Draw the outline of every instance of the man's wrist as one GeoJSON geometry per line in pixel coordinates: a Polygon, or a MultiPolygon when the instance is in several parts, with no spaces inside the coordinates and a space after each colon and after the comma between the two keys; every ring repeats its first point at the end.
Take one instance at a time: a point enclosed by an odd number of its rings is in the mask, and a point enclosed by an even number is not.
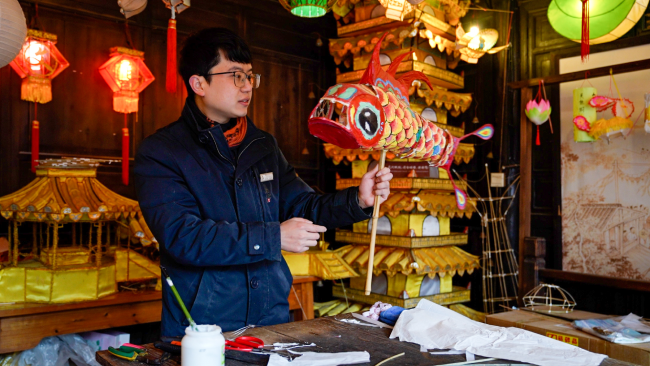
{"type": "Polygon", "coordinates": [[[361,209],[365,209],[369,207],[370,206],[365,206],[365,204],[361,197],[361,193],[362,192],[358,191],[357,198],[357,202],[358,204],[361,209]]]}

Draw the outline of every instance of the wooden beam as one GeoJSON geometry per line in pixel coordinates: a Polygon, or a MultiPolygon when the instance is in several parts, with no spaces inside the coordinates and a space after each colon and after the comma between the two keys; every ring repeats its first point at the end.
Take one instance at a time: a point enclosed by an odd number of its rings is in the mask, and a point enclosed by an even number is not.
{"type": "Polygon", "coordinates": [[[557,280],[578,283],[590,284],[601,287],[613,287],[619,289],[624,289],[638,291],[645,291],[650,292],[650,282],[646,281],[627,279],[605,276],[590,274],[557,270],[549,269],[539,269],[539,276],[540,278],[557,280]]]}
{"type": "Polygon", "coordinates": [[[521,270],[524,264],[524,242],[525,238],[530,236],[531,230],[531,208],[532,186],[532,140],[533,124],[528,119],[524,112],[526,104],[532,97],[532,89],[528,87],[524,87],[521,91],[520,124],[520,183],[519,210],[519,252],[518,259],[520,271],[518,285],[518,292],[520,301],[525,294],[523,287],[524,280],[521,274],[521,270]]]}
{"type": "Polygon", "coordinates": [[[539,81],[543,79],[545,86],[567,82],[585,79],[585,76],[588,71],[589,77],[592,78],[609,75],[611,68],[614,74],[618,74],[649,69],[650,69],[650,59],[645,60],[637,61],[621,64],[597,68],[589,70],[575,72],[540,78],[524,80],[508,83],[508,86],[512,89],[521,89],[527,87],[537,86],[539,81]]]}

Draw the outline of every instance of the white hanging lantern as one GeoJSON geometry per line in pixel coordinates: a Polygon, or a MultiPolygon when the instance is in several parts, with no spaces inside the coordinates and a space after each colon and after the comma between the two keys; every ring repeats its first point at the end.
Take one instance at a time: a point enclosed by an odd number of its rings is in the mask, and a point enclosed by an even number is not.
{"type": "Polygon", "coordinates": [[[17,55],[22,48],[24,42],[26,37],[27,30],[25,17],[21,7],[17,0],[0,0],[0,68],[8,65],[17,55]]]}

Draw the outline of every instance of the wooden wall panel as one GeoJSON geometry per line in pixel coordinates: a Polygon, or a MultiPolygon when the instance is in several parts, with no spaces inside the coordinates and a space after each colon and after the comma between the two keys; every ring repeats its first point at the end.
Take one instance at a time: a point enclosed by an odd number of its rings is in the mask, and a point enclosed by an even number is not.
{"type": "MultiPolygon", "coordinates": [[[[308,134],[306,123],[308,115],[317,100],[308,99],[309,83],[317,84],[333,78],[334,69],[330,67],[326,47],[316,47],[316,39],[321,35],[326,46],[327,38],[336,36],[336,24],[331,14],[319,19],[302,19],[289,14],[276,0],[193,0],[191,8],[178,15],[178,37],[179,51],[184,39],[191,33],[207,27],[225,27],[237,32],[246,39],[254,54],[255,71],[262,73],[262,87],[255,91],[249,114],[260,127],[274,134],[290,163],[294,164],[311,185],[323,181],[318,172],[320,152],[319,142],[308,134]],[[310,155],[301,154],[306,139],[310,155]]],[[[69,156],[110,158],[119,159],[121,154],[121,130],[124,124],[124,115],[112,111],[112,93],[98,72],[99,66],[107,60],[110,46],[127,46],[124,19],[116,3],[102,0],[38,0],[39,25],[42,29],[58,35],[57,45],[71,66],[53,80],[53,102],[38,106],[38,119],[41,123],[41,158],[69,156]]],[[[157,79],[140,94],[140,112],[128,116],[132,157],[143,139],[178,118],[187,96],[182,79],[178,77],[178,92],[171,94],[165,91],[166,51],[166,26],[171,13],[159,2],[149,2],[146,10],[128,20],[134,47],[145,52],[145,62],[157,79]]],[[[8,66],[0,69],[0,185],[0,196],[19,189],[35,177],[29,169],[30,125],[34,112],[33,104],[20,100],[20,78],[8,66]]],[[[99,179],[118,193],[135,198],[134,186],[122,186],[118,164],[99,169],[99,179]]],[[[28,21],[35,15],[35,1],[20,1],[28,21]]]]}

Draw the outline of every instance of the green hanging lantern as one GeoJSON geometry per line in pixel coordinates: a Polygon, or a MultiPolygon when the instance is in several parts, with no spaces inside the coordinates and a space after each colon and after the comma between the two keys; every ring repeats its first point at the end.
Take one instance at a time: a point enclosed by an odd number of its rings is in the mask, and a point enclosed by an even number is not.
{"type": "Polygon", "coordinates": [[[307,18],[313,18],[322,16],[326,14],[338,0],[279,0],[280,3],[289,11],[294,15],[307,18]]]}
{"type": "MultiPolygon", "coordinates": [[[[648,5],[648,0],[592,0],[586,1],[588,18],[587,23],[589,44],[596,44],[609,42],[617,39],[629,31],[642,17],[648,5]]],[[[552,0],[547,13],[550,24],[561,35],[575,42],[581,42],[583,26],[583,0],[552,0]]]]}

